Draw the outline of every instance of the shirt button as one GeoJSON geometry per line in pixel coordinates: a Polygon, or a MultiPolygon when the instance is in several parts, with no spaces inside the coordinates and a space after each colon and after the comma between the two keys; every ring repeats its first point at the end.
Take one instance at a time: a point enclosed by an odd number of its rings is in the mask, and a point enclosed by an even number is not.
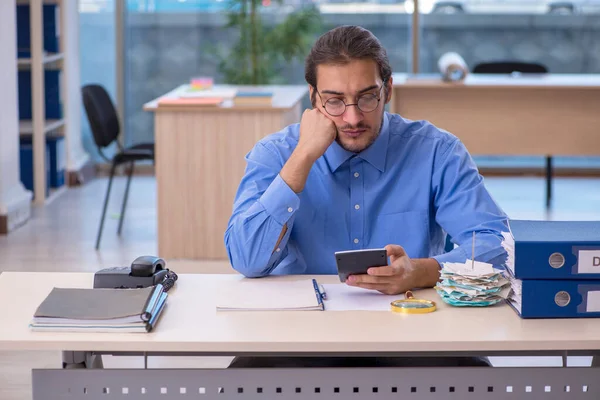
{"type": "Polygon", "coordinates": [[[359,243],[359,239],[357,238],[355,238],[354,241],[354,243],[359,243]]]}
{"type": "Polygon", "coordinates": [[[282,249],[278,248],[277,247],[276,252],[280,252],[281,250],[282,249]]]}
{"type": "Polygon", "coordinates": [[[357,210],[361,209],[360,208],[360,205],[358,204],[356,204],[354,208],[357,210]]]}
{"type": "Polygon", "coordinates": [[[355,172],[354,175],[355,178],[357,178],[361,175],[357,172],[355,172]]]}
{"type": "Polygon", "coordinates": [[[292,207],[288,207],[287,211],[291,213],[293,210],[293,208],[292,207]]]}

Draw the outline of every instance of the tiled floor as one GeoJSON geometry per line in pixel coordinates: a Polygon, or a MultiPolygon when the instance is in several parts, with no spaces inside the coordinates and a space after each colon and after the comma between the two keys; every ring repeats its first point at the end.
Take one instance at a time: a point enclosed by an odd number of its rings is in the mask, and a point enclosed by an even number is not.
{"type": "MultiPolygon", "coordinates": [[[[45,208],[34,210],[33,218],[24,226],[7,236],[0,236],[0,271],[93,271],[106,266],[127,265],[136,257],[143,254],[156,254],[156,210],[155,181],[153,177],[141,176],[133,180],[122,236],[117,237],[118,216],[125,183],[124,178],[116,178],[100,251],[93,250],[107,179],[97,179],[80,188],[70,189],[45,208]]],[[[512,218],[551,219],[600,220],[600,179],[555,179],[553,204],[550,210],[545,209],[545,181],[541,178],[494,178],[485,179],[486,184],[494,198],[512,218]]],[[[21,400],[31,398],[30,387],[30,368],[58,366],[58,354],[46,353],[34,358],[32,353],[0,353],[0,399],[5,400],[21,400]]],[[[222,367],[228,364],[229,358],[172,358],[158,357],[150,360],[149,366],[162,367],[192,365],[222,367]]],[[[561,365],[561,357],[539,358],[492,358],[495,366],[530,365],[561,365]]],[[[135,367],[141,365],[141,358],[119,357],[108,358],[104,361],[107,367],[135,367]]],[[[173,269],[180,273],[195,272],[193,263],[182,261],[167,261],[173,269]]],[[[209,272],[229,272],[227,264],[222,262],[209,263],[209,272]]],[[[586,357],[570,357],[568,365],[589,365],[590,359],[586,357]]]]}

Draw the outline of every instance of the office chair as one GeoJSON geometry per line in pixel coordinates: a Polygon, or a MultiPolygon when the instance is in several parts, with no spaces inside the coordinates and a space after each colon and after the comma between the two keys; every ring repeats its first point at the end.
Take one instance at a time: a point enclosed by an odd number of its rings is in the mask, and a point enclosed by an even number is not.
{"type": "Polygon", "coordinates": [[[117,235],[121,234],[123,222],[134,165],[136,161],[149,160],[155,163],[154,143],[142,143],[125,148],[117,140],[120,133],[120,127],[116,110],[107,92],[101,85],[89,84],[82,87],[82,97],[85,110],[98,151],[102,158],[111,163],[111,167],[108,186],[105,197],[103,209],[95,246],[96,250],[99,248],[106,212],[114,175],[117,167],[123,164],[129,164],[128,177],[120,217],[117,235]],[[114,142],[117,144],[118,150],[111,160],[103,153],[104,149],[114,142]]]}
{"type": "Polygon", "coordinates": [[[431,14],[463,14],[465,11],[463,5],[460,1],[455,1],[449,0],[451,1],[436,1],[431,14]]]}
{"type": "MultiPolygon", "coordinates": [[[[498,61],[494,62],[486,62],[478,64],[473,68],[473,73],[498,74],[511,74],[515,72],[527,74],[529,73],[538,74],[544,74],[549,72],[547,67],[541,64],[516,61],[498,61]]],[[[552,188],[552,177],[553,173],[552,160],[552,156],[546,156],[546,207],[548,208],[551,202],[552,188]]]]}
{"type": "Polygon", "coordinates": [[[496,62],[485,62],[477,64],[473,69],[473,73],[490,74],[510,74],[514,72],[525,73],[547,73],[548,71],[544,65],[536,63],[531,63],[515,61],[498,61],[496,62]]]}

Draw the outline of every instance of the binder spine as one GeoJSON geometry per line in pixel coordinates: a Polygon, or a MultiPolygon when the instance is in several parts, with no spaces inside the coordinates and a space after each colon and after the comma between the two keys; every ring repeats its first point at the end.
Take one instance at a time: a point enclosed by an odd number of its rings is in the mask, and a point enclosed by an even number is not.
{"type": "Polygon", "coordinates": [[[522,282],[522,308],[521,313],[523,318],[573,318],[600,317],[600,282],[590,285],[590,281],[580,280],[556,280],[552,281],[546,280],[526,280],[522,282]]]}
{"type": "Polygon", "coordinates": [[[583,243],[553,242],[515,242],[514,276],[519,279],[589,279],[600,280],[600,243],[587,244],[583,243]]]}

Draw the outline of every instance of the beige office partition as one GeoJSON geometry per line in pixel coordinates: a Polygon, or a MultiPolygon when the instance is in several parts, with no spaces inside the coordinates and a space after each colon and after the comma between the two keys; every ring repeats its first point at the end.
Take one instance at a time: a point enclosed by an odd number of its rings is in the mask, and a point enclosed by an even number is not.
{"type": "MultiPolygon", "coordinates": [[[[144,108],[155,112],[156,166],[158,213],[158,238],[159,254],[163,257],[173,259],[227,259],[224,243],[224,235],[236,192],[245,170],[245,156],[260,139],[300,120],[301,116],[300,101],[307,91],[305,86],[273,87],[276,93],[271,106],[177,107],[161,107],[156,100],[144,108]]],[[[164,96],[175,96],[171,93],[164,96]]]]}

